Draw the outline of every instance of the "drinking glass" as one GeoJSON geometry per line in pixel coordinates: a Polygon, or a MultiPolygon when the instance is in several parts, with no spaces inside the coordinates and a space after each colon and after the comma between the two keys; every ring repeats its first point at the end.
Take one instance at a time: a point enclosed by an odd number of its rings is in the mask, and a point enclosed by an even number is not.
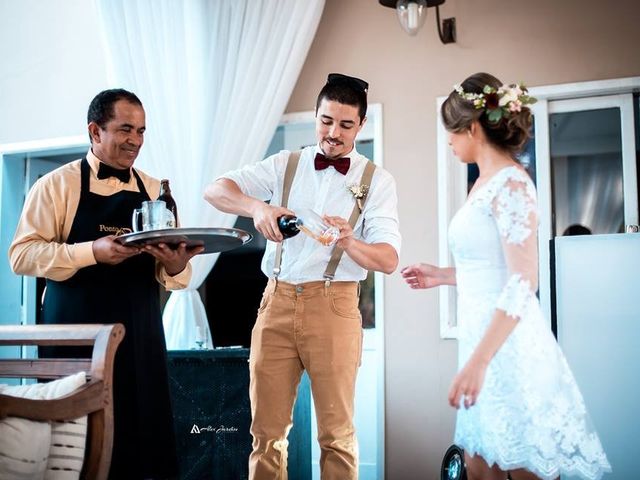
{"type": "Polygon", "coordinates": [[[294,211],[297,218],[296,225],[299,230],[312,238],[313,238],[325,246],[331,246],[335,244],[339,237],[339,230],[337,227],[327,225],[323,220],[321,216],[311,209],[299,208],[294,211]]]}
{"type": "Polygon", "coordinates": [[[132,226],[134,232],[146,231],[173,228],[175,225],[175,219],[170,211],[166,207],[166,202],[156,200],[142,202],[142,207],[139,209],[134,209],[132,216],[132,226]],[[139,217],[142,216],[142,229],[140,229],[139,217]]]}

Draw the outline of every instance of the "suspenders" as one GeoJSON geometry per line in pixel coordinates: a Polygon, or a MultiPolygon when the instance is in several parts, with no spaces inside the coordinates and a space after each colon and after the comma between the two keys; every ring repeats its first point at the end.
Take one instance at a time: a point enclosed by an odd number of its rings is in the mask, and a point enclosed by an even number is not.
{"type": "MultiPolygon", "coordinates": [[[[301,155],[301,151],[297,151],[290,154],[285,172],[282,194],[281,206],[287,207],[290,190],[301,155]]],[[[344,252],[342,248],[335,246],[328,264],[323,276],[327,287],[333,279],[340,260],[344,252]]],[[[361,178],[360,185],[371,185],[371,181],[376,167],[370,160],[365,167],[361,178]]],[[[356,201],[349,220],[349,223],[353,229],[361,213],[360,205],[364,210],[364,205],[368,196],[368,190],[359,205],[356,201]]],[[[279,242],[276,248],[276,251],[273,270],[276,281],[281,271],[282,248],[283,242],[279,242]]]]}
{"type": "MultiPolygon", "coordinates": [[[[295,151],[290,154],[285,172],[282,194],[281,206],[286,208],[288,204],[288,199],[292,182],[295,174],[300,157],[302,151],[295,151]]],[[[283,241],[277,244],[273,271],[276,281],[281,271],[280,267],[281,265],[282,246],[283,241]]]]}

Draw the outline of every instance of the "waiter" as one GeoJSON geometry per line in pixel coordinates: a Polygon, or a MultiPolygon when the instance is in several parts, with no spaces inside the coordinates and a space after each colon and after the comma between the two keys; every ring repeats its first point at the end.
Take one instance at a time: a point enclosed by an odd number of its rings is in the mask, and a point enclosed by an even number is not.
{"type": "MultiPolygon", "coordinates": [[[[181,289],[187,286],[191,273],[189,259],[202,251],[202,247],[188,249],[184,243],[174,250],[163,244],[142,247],[124,246],[116,241],[118,235],[131,232],[131,212],[145,201],[159,197],[159,181],[132,167],[142,146],[145,130],[145,111],[136,94],[120,89],[102,91],[91,102],[88,112],[88,130],[92,145],[84,158],[62,166],[38,180],[29,193],[9,253],[12,269],[16,274],[46,277],[42,316],[44,324],[100,323],[124,323],[126,330],[125,337],[117,352],[114,371],[114,442],[110,479],[161,479],[177,477],[177,462],[166,366],[166,349],[160,309],[158,282],[168,289],[181,289]]],[[[41,356],[76,356],[70,350],[53,352],[50,348],[41,350],[41,356]]]]}

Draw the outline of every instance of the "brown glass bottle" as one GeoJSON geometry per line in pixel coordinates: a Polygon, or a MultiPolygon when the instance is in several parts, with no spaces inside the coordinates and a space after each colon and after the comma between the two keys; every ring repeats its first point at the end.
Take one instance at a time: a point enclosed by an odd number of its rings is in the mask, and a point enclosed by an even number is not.
{"type": "Polygon", "coordinates": [[[280,231],[285,239],[290,238],[298,234],[300,231],[297,224],[298,220],[297,216],[291,215],[284,215],[278,218],[278,227],[280,231]]]}
{"type": "Polygon", "coordinates": [[[173,213],[175,220],[175,226],[178,227],[179,225],[177,207],[176,203],[173,197],[172,197],[168,179],[162,179],[161,182],[160,194],[157,200],[165,201],[167,209],[173,213]]]}

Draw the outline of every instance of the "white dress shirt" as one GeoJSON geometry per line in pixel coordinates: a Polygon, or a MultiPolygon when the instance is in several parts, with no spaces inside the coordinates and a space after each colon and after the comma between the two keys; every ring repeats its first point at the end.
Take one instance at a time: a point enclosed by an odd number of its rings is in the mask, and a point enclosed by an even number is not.
{"type": "MultiPolygon", "coordinates": [[[[355,205],[355,199],[348,187],[352,185],[359,185],[365,166],[369,160],[354,149],[347,155],[351,160],[349,171],[344,176],[332,167],[316,171],[314,165],[315,154],[321,150],[316,146],[304,148],[293,180],[288,201],[288,208],[295,212],[297,208],[308,208],[322,215],[339,216],[348,220],[355,205]]],[[[354,228],[354,237],[367,243],[388,243],[400,253],[401,240],[397,211],[397,198],[395,181],[387,171],[378,166],[375,170],[364,209],[354,228]]],[[[334,247],[326,247],[301,232],[294,237],[284,240],[283,247],[280,280],[294,284],[322,280],[334,247]]],[[[244,194],[267,201],[274,205],[280,205],[285,171],[290,152],[284,150],[257,163],[227,173],[222,176],[234,181],[244,194]]],[[[344,253],[335,274],[334,281],[357,281],[366,279],[367,272],[344,253]]],[[[273,278],[276,243],[268,241],[262,263],[262,270],[269,278],[273,278]]]]}

